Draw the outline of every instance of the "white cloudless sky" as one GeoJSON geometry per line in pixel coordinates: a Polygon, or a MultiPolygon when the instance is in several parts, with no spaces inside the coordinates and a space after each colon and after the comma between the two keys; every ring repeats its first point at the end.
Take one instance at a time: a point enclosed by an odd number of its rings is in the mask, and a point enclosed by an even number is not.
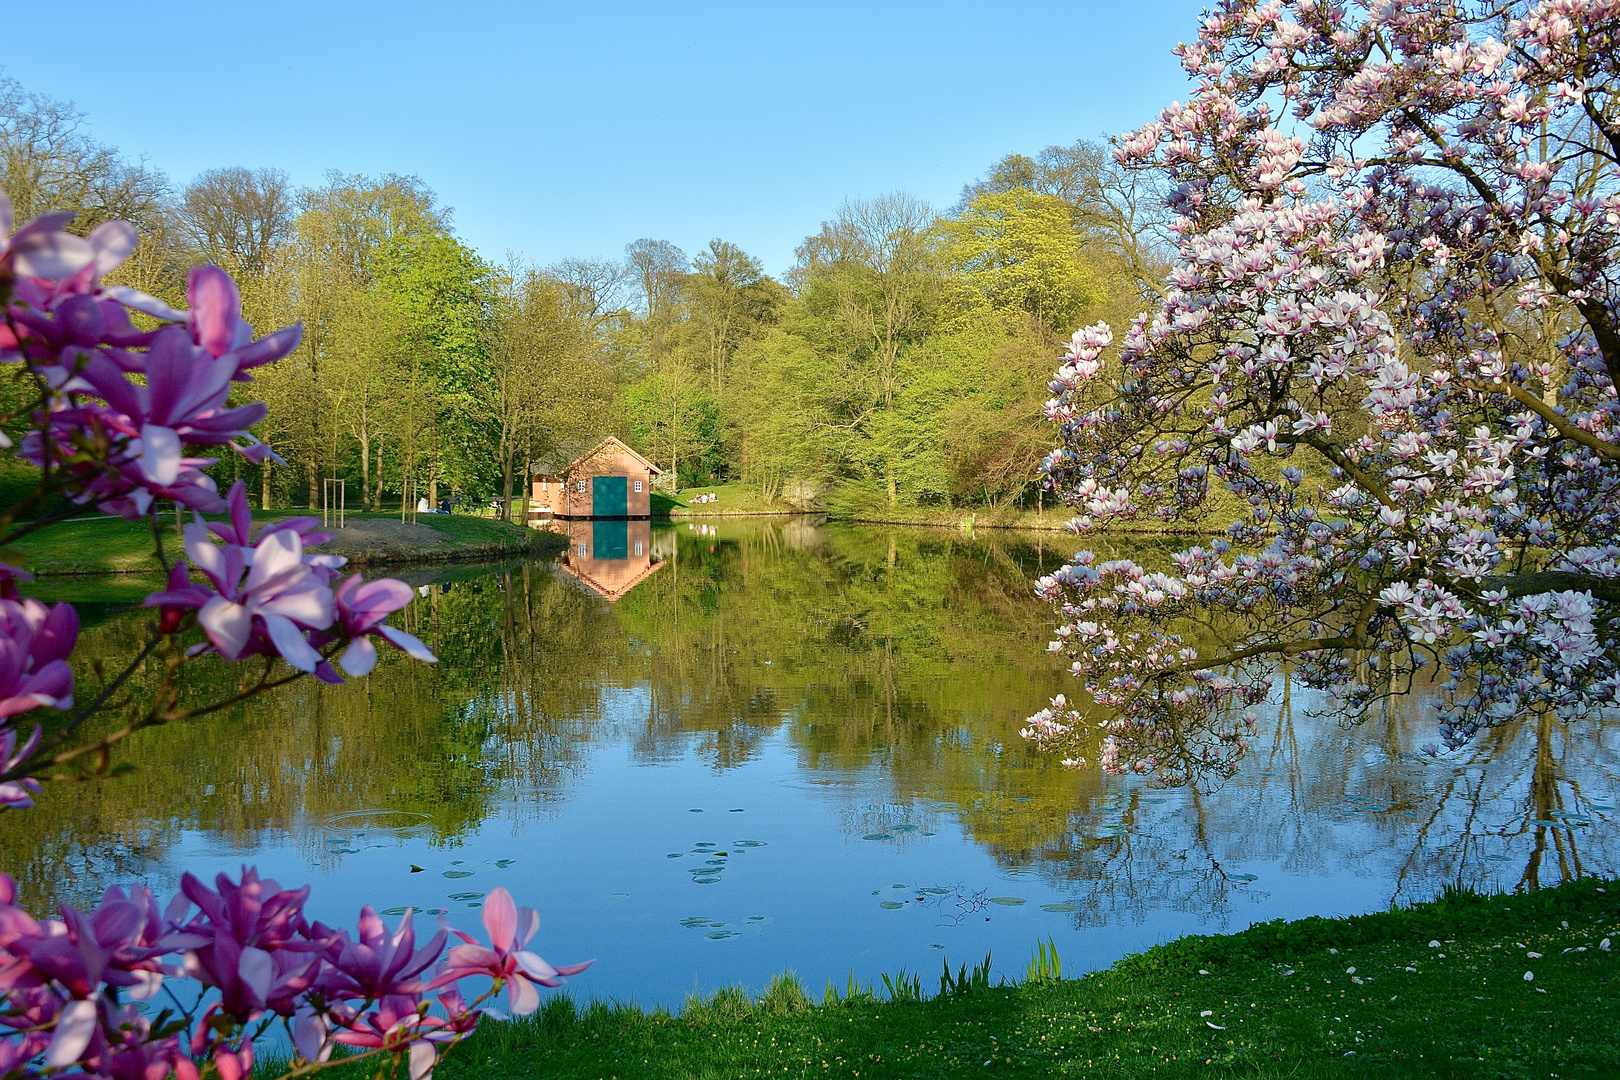
{"type": "Polygon", "coordinates": [[[943,207],[1000,156],[1131,129],[1190,91],[1170,49],[1195,36],[1201,4],[1185,0],[958,3],[652,3],[364,2],[113,3],[89,0],[71,5],[17,4],[6,13],[10,40],[36,46],[5,50],[0,73],[86,111],[93,136],[164,171],[179,184],[216,165],[279,166],[299,185],[317,184],[326,172],[417,174],[453,209],[456,232],[487,257],[546,263],[565,256],[614,257],[640,236],[671,240],[692,254],[716,236],[737,243],[779,274],[792,264],[794,246],[849,198],[903,189],[943,207]]]}

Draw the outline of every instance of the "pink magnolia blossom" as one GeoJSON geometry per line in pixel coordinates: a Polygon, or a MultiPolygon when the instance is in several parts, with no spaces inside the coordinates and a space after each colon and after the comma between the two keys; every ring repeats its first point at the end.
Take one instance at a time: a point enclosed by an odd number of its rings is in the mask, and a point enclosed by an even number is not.
{"type": "Polygon", "coordinates": [[[1166,206],[1177,255],[1160,304],[1113,337],[1095,328],[1076,334],[1045,407],[1062,441],[1042,469],[1075,510],[1077,533],[1147,518],[1227,535],[1178,553],[1157,581],[1148,567],[1080,560],[1039,587],[1064,618],[1055,643],[1093,700],[1043,710],[1027,737],[1073,761],[1100,730],[1103,768],[1181,782],[1202,771],[1230,772],[1248,739],[1246,718],[1281,662],[1355,711],[1398,691],[1426,664],[1448,673],[1440,722],[1450,744],[1540,706],[1571,718],[1620,703],[1620,653],[1613,635],[1620,569],[1599,555],[1620,537],[1620,306],[1614,278],[1620,247],[1620,195],[1583,189],[1583,176],[1612,176],[1619,9],[1611,0],[1520,0],[1504,5],[1330,5],[1308,0],[1222,0],[1179,53],[1193,92],[1115,147],[1125,167],[1154,169],[1170,183],[1166,206]],[[1216,518],[1208,493],[1222,485],[1239,511],[1216,518]],[[1609,134],[1583,143],[1589,122],[1609,134]]]}
{"type": "Polygon", "coordinates": [[[517,908],[505,887],[497,887],[484,900],[482,920],[490,938],[490,946],[480,945],[474,938],[460,931],[453,931],[465,944],[452,947],[447,955],[443,971],[431,985],[440,986],[469,976],[486,975],[505,982],[512,1013],[521,1016],[531,1014],[540,1003],[536,984],[551,987],[563,985],[563,976],[574,975],[588,968],[594,961],[554,967],[524,947],[538,929],[539,916],[532,908],[517,908]]]}
{"type": "Polygon", "coordinates": [[[66,659],[76,644],[79,630],[78,616],[70,604],[59,603],[48,609],[35,599],[21,600],[0,600],[0,724],[18,714],[43,706],[59,709],[71,709],[73,702],[73,676],[66,659]]]}
{"type": "MultiPolygon", "coordinates": [[[[301,535],[291,529],[268,530],[252,548],[235,545],[217,546],[209,540],[206,527],[199,521],[185,528],[185,551],[214,590],[199,607],[198,620],[216,651],[230,661],[252,652],[279,655],[301,670],[311,673],[322,659],[305,635],[307,631],[327,629],[335,618],[332,592],[304,561],[301,535]]],[[[199,595],[189,590],[172,590],[149,597],[148,604],[187,603],[199,595]]]]}
{"type": "Polygon", "coordinates": [[[376,664],[377,652],[370,639],[372,633],[382,637],[413,658],[425,662],[437,662],[436,656],[414,635],[387,625],[384,621],[389,614],[406,606],[413,598],[412,589],[393,578],[363,583],[359,575],[353,575],[344,581],[335,592],[338,615],[338,624],[350,643],[340,659],[340,664],[347,674],[358,677],[368,674],[376,664]]]}
{"type": "Polygon", "coordinates": [[[17,732],[10,726],[0,727],[0,774],[14,775],[16,779],[0,782],[0,809],[27,809],[34,805],[32,796],[41,790],[39,782],[35,778],[20,774],[41,740],[42,728],[36,724],[33,732],[19,749],[16,745],[17,732]]]}
{"type": "Polygon", "coordinates": [[[39,215],[13,232],[12,206],[5,192],[0,189],[0,278],[71,279],[91,268],[99,277],[119,265],[135,247],[135,232],[128,224],[120,221],[103,223],[85,239],[62,230],[76,216],[70,211],[54,211],[39,215]]]}

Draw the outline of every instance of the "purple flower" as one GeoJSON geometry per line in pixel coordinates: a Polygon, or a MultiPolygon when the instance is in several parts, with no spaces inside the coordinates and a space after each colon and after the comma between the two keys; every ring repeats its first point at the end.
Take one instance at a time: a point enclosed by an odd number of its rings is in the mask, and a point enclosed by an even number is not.
{"type": "Polygon", "coordinates": [[[368,905],[362,909],[358,928],[359,940],[352,940],[347,931],[332,932],[319,923],[312,928],[313,937],[332,939],[323,953],[328,963],[316,984],[336,997],[375,1000],[392,995],[418,995],[426,989],[426,981],[417,977],[443,952],[446,934],[442,929],[423,949],[415,949],[411,910],[406,909],[394,934],[390,935],[377,913],[368,905]]]}
{"type": "Polygon", "coordinates": [[[0,600],[0,720],[44,705],[63,710],[73,706],[73,677],[66,660],[75,645],[79,630],[78,616],[70,604],[60,603],[49,609],[35,599],[21,600],[0,600]]]}
{"type": "Polygon", "coordinates": [[[121,221],[104,222],[85,239],[66,232],[62,228],[76,216],[72,211],[51,211],[33,218],[12,234],[13,216],[9,197],[0,189],[0,277],[60,279],[73,277],[92,267],[98,277],[123,262],[135,246],[136,235],[132,227],[121,221]]]}
{"type": "Polygon", "coordinates": [[[354,677],[365,676],[376,664],[377,652],[368,635],[375,634],[381,636],[416,660],[436,663],[437,657],[415,636],[383,623],[389,614],[406,606],[414,598],[410,587],[395,579],[384,578],[367,583],[357,573],[345,581],[336,589],[337,623],[350,642],[339,662],[345,672],[354,677]]]}
{"type": "MultiPolygon", "coordinates": [[[[0,773],[10,773],[21,768],[31,756],[40,742],[43,729],[36,724],[33,733],[19,751],[15,749],[16,731],[9,727],[0,728],[0,773]]],[[[12,781],[0,782],[0,808],[17,809],[30,809],[34,805],[32,794],[40,792],[40,783],[30,776],[22,776],[12,781]]]]}
{"type": "MultiPolygon", "coordinates": [[[[300,670],[311,673],[322,659],[304,635],[307,631],[327,629],[334,620],[334,600],[331,590],[304,561],[302,539],[297,531],[285,528],[267,531],[253,548],[230,544],[221,547],[211,542],[206,528],[198,521],[185,529],[185,545],[192,562],[215,589],[199,609],[198,620],[216,651],[231,661],[251,652],[278,654],[300,670]]],[[[148,599],[148,604],[183,603],[196,598],[196,593],[172,589],[148,599]]]]}
{"type": "Polygon", "coordinates": [[[182,895],[170,908],[189,908],[188,900],[200,909],[199,915],[183,925],[171,917],[175,930],[158,944],[171,951],[185,950],[185,972],[221,993],[220,1007],[225,1013],[245,1021],[269,1009],[288,1017],[296,1011],[296,998],[308,990],[319,973],[321,943],[308,940],[302,908],[310,889],[284,890],[273,879],[260,879],[255,869],[245,866],[239,884],[222,873],[216,877],[217,892],[209,889],[190,873],[182,877],[182,895]]]}

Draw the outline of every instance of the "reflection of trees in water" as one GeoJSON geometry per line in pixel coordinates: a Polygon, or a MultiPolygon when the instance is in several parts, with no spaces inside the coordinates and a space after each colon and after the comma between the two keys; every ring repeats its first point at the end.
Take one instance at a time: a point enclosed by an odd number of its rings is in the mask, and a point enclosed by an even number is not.
{"type": "Polygon", "coordinates": [[[1325,882],[1360,876],[1385,882],[1391,903],[1431,897],[1443,884],[1455,883],[1486,891],[1536,887],[1595,872],[1614,873],[1620,862],[1612,837],[1612,796],[1620,770],[1615,723],[1595,720],[1569,727],[1547,717],[1530,717],[1505,726],[1457,759],[1428,760],[1416,749],[1433,738],[1428,700],[1419,693],[1364,724],[1346,727],[1335,720],[1320,700],[1301,702],[1287,689],[1270,728],[1239,775],[1213,791],[1156,792],[1133,782],[1118,783],[1108,795],[1087,790],[1065,826],[1028,854],[1028,864],[1074,887],[1078,925],[1099,925],[1168,908],[1207,917],[1223,917],[1235,898],[1263,891],[1269,867],[1325,882]],[[1254,886],[1237,875],[1258,872],[1254,886]]]}
{"type": "MultiPolygon", "coordinates": [[[[440,665],[414,665],[388,652],[371,678],[337,689],[306,682],[227,717],[142,734],[129,751],[141,771],[111,781],[53,786],[47,814],[0,814],[0,842],[32,902],[90,898],[108,881],[165,875],[176,842],[189,829],[243,851],[291,836],[316,863],[342,858],[331,822],[361,808],[421,815],[408,833],[450,845],[496,811],[519,819],[547,813],[582,777],[595,746],[624,744],[643,763],[695,755],[719,771],[759,758],[768,740],[786,740],[812,779],[837,779],[825,788],[849,836],[874,835],[948,814],[999,862],[1071,883],[1087,922],[1145,918],[1152,909],[1218,914],[1267,883],[1243,884],[1233,876],[1266,861],[1303,876],[1367,875],[1390,881],[1395,898],[1432,892],[1443,879],[1511,887],[1620,866],[1605,829],[1553,827],[1561,813],[1611,820],[1587,801],[1614,791],[1614,725],[1526,722],[1495,732],[1470,761],[1424,764],[1411,749],[1433,737],[1422,698],[1352,729],[1307,713],[1327,702],[1287,696],[1242,774],[1212,793],[1162,793],[1087,771],[1073,774],[1029,750],[1016,733],[1029,712],[1070,682],[1043,648],[1053,616],[1031,596],[1031,582],[1069,552],[1051,537],[829,527],[798,521],[722,525],[714,538],[661,529],[653,544],[668,565],[614,605],[563,584],[541,564],[455,570],[402,615],[442,658],[440,665]]],[[[123,655],[141,614],[125,612],[86,626],[84,657],[123,655]]],[[[229,670],[204,664],[198,670],[222,681],[229,670]]]]}

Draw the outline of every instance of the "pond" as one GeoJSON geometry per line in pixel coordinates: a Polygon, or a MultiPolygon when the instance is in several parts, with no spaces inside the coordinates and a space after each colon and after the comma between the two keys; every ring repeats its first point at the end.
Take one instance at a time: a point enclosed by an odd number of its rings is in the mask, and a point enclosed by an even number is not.
{"type": "MultiPolygon", "coordinates": [[[[1614,823],[1620,723],[1517,723],[1461,755],[1429,758],[1432,702],[1419,694],[1376,722],[1348,727],[1311,693],[1281,679],[1253,749],[1236,777],[1210,790],[1157,790],[1139,780],[1066,769],[1027,750],[1017,728],[1053,694],[1074,689],[1045,644],[1053,618],[1030,586],[1074,547],[1068,536],[826,525],[799,518],[575,530],[565,560],[403,574],[423,595],[399,620],[439,652],[439,665],[418,665],[390,652],[369,679],[338,689],[305,682],[233,714],[145,733],[124,752],[140,770],[103,782],[50,786],[41,811],[0,814],[0,852],[31,907],[90,902],[109,883],[145,880],[162,892],[187,870],[205,877],[252,862],[285,884],[312,883],[311,917],[351,923],[360,905],[444,912],[457,927],[477,928],[480,899],[499,884],[542,914],[535,949],[554,962],[599,961],[572,983],[577,994],[678,1005],[686,993],[738,982],[756,992],[779,971],[795,970],[810,989],[910,970],[931,984],[945,959],[1020,978],[1037,941],[1052,938],[1070,974],[1186,933],[1239,929],[1262,919],[1371,911],[1434,895],[1449,882],[1495,891],[1620,870],[1614,823]]],[[[140,613],[114,604],[85,604],[84,653],[113,661],[126,652],[140,613]]]]}

